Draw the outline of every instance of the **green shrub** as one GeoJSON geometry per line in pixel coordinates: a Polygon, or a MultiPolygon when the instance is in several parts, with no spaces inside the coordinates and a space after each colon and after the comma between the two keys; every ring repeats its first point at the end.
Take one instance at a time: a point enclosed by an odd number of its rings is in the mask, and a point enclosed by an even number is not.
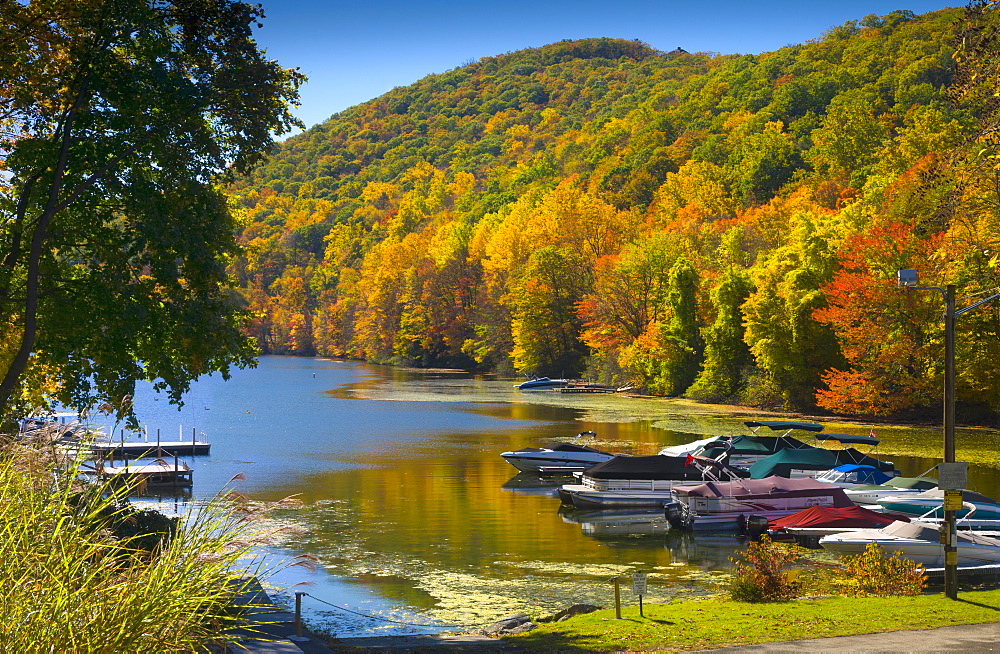
{"type": "Polygon", "coordinates": [[[21,441],[0,445],[0,589],[0,652],[52,651],[57,652],[193,651],[203,649],[208,641],[225,642],[224,630],[237,624],[231,607],[233,598],[247,587],[247,578],[265,572],[256,560],[260,533],[225,500],[209,501],[176,521],[142,512],[122,511],[122,491],[103,484],[79,483],[79,463],[60,461],[54,449],[21,441]]]}
{"type": "Polygon", "coordinates": [[[841,557],[841,570],[837,576],[844,594],[858,597],[873,596],[877,597],[917,595],[926,587],[926,578],[924,566],[901,556],[899,552],[893,552],[890,556],[876,543],[869,543],[863,553],[858,555],[841,557]]]}
{"type": "Polygon", "coordinates": [[[734,601],[753,602],[786,601],[796,598],[800,583],[791,579],[789,573],[782,568],[798,559],[799,555],[792,546],[775,544],[765,535],[757,542],[751,542],[745,551],[736,553],[736,557],[729,557],[734,564],[734,578],[729,588],[729,595],[734,601]]]}

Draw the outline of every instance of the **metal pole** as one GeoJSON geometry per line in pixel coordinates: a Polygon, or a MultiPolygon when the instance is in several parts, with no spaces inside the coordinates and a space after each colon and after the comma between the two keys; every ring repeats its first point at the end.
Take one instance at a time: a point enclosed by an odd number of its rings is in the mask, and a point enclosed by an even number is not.
{"type": "MultiPolygon", "coordinates": [[[[945,366],[944,389],[944,454],[943,459],[945,463],[955,463],[955,339],[954,328],[956,297],[956,285],[947,285],[945,292],[945,366]]],[[[946,530],[944,578],[945,594],[950,599],[957,600],[957,550],[956,515],[955,511],[946,509],[943,514],[946,530]]]]}

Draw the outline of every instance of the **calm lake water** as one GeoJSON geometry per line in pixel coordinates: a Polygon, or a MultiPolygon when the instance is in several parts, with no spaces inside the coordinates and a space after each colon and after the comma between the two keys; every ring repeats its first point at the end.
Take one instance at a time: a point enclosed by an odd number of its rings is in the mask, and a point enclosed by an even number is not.
{"type": "MultiPolygon", "coordinates": [[[[598,448],[649,455],[663,447],[713,435],[742,434],[746,416],[719,415],[687,401],[516,391],[508,380],[447,373],[413,372],[356,363],[285,357],[263,357],[255,370],[237,370],[229,382],[209,376],[194,384],[181,411],[146,386],[136,391],[136,411],[153,442],[158,428],[163,440],[191,439],[192,431],[212,444],[212,456],[187,459],[194,469],[193,500],[205,499],[229,486],[263,506],[294,495],[302,505],[273,511],[271,525],[290,527],[268,553],[275,562],[304,553],[317,558],[316,570],[290,566],[276,574],[275,582],[289,587],[282,597],[303,589],[306,620],[313,627],[340,636],[434,632],[437,625],[476,627],[518,611],[541,616],[581,602],[609,605],[613,602],[612,576],[649,572],[649,601],[709,592],[728,568],[728,557],[744,543],[735,537],[673,534],[656,513],[640,518],[562,510],[551,486],[519,474],[498,453],[592,430],[599,434],[598,448]]],[[[1000,434],[990,430],[959,430],[959,460],[973,461],[969,485],[991,497],[1000,495],[1000,434]]],[[[889,456],[906,475],[916,475],[934,466],[941,430],[878,429],[884,449],[915,454],[889,456]]],[[[868,427],[829,425],[828,431],[868,434],[868,427]]],[[[161,498],[165,508],[181,507],[190,498],[161,498]]],[[[635,602],[627,589],[624,601],[635,602]]]]}

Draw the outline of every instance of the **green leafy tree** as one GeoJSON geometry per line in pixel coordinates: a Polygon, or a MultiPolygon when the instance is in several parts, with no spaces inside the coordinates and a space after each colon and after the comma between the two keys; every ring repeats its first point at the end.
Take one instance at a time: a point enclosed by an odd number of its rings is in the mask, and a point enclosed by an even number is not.
{"type": "Polygon", "coordinates": [[[729,271],[711,293],[711,300],[716,312],[716,320],[704,331],[705,349],[705,363],[694,383],[685,393],[690,397],[709,400],[720,400],[731,396],[737,389],[743,377],[753,364],[753,358],[744,339],[745,331],[741,307],[751,293],[752,287],[747,274],[741,271],[729,271]]]}
{"type": "Polygon", "coordinates": [[[0,228],[0,415],[9,415],[45,396],[79,408],[101,399],[118,400],[131,393],[136,379],[153,379],[177,401],[197,375],[252,363],[255,348],[240,332],[240,315],[229,287],[226,264],[238,252],[232,208],[214,182],[227,172],[246,173],[272,145],[272,134],[284,132],[296,122],[288,112],[302,77],[266,58],[252,39],[251,27],[262,17],[260,7],[230,0],[47,0],[38,2],[0,2],[0,228]]]}

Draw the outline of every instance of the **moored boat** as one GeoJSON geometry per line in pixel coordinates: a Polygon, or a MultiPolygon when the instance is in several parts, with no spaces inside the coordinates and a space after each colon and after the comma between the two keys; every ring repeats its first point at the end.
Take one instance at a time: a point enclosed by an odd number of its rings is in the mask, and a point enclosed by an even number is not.
{"type": "MultiPolygon", "coordinates": [[[[883,497],[876,502],[886,510],[911,515],[920,515],[931,518],[941,518],[944,514],[943,507],[944,491],[939,489],[931,489],[917,493],[883,497]]],[[[972,491],[964,490],[962,500],[967,507],[955,512],[956,518],[963,518],[973,510],[977,519],[995,520],[1000,519],[1000,503],[993,499],[972,491]]]]}
{"type": "Polygon", "coordinates": [[[816,477],[838,466],[849,464],[869,466],[884,473],[888,476],[895,476],[897,472],[892,463],[872,458],[852,448],[832,450],[809,446],[799,449],[786,449],[759,460],[749,468],[750,476],[755,479],[761,479],[772,476],[779,476],[789,478],[816,477]]]}
{"type": "Polygon", "coordinates": [[[793,539],[801,545],[809,547],[819,547],[818,539],[827,535],[862,529],[876,529],[885,527],[898,520],[908,522],[910,518],[897,514],[888,514],[867,509],[856,505],[844,507],[826,507],[816,506],[770,520],[767,526],[767,533],[775,540],[786,540],[793,539]]]}
{"type": "Polygon", "coordinates": [[[895,477],[879,484],[867,485],[845,489],[847,496],[858,505],[876,505],[879,499],[891,496],[903,496],[937,488],[937,480],[930,477],[917,476],[919,477],[895,477]]]}
{"type": "Polygon", "coordinates": [[[774,420],[772,421],[747,421],[743,424],[752,429],[752,434],[718,438],[692,453],[714,459],[726,454],[728,464],[737,467],[748,467],[760,460],[786,449],[800,449],[813,447],[791,436],[791,432],[798,430],[817,432],[824,430],[824,426],[816,423],[774,420]],[[776,436],[766,436],[756,434],[762,427],[780,433],[776,436]]]}
{"type": "Polygon", "coordinates": [[[633,508],[648,507],[660,509],[670,497],[670,491],[673,485],[723,479],[737,479],[743,473],[711,459],[691,456],[675,457],[654,455],[637,457],[617,457],[578,474],[579,482],[559,487],[559,495],[564,504],[588,509],[629,507],[633,508]]]}
{"type": "Polygon", "coordinates": [[[594,431],[584,431],[579,434],[573,442],[553,442],[539,448],[527,447],[518,450],[503,452],[501,456],[519,470],[527,472],[539,472],[543,470],[550,472],[568,468],[573,469],[585,468],[613,459],[616,455],[593,448],[586,445],[597,437],[594,431]]]}
{"type": "Polygon", "coordinates": [[[671,500],[665,507],[666,516],[674,527],[698,530],[719,530],[742,529],[750,516],[759,516],[769,520],[815,506],[838,507],[854,506],[840,487],[809,478],[795,479],[774,476],[764,479],[745,479],[727,482],[708,482],[704,484],[689,486],[677,485],[671,491],[671,500]]]}
{"type": "Polygon", "coordinates": [[[852,463],[840,465],[818,475],[815,479],[828,483],[832,483],[846,489],[862,486],[882,484],[890,481],[893,477],[873,466],[852,463]]]}
{"type": "MultiPolygon", "coordinates": [[[[823,548],[842,555],[860,555],[870,543],[876,543],[889,553],[898,552],[904,557],[928,566],[940,566],[944,564],[944,547],[940,540],[940,533],[936,527],[918,521],[912,522],[897,521],[881,529],[867,529],[833,534],[820,538],[819,543],[823,548]]],[[[958,565],[970,566],[1000,563],[1000,540],[971,531],[960,531],[957,535],[958,565]]]]}
{"type": "Polygon", "coordinates": [[[568,385],[569,381],[565,379],[552,379],[548,377],[540,377],[532,376],[530,379],[514,386],[520,390],[535,390],[561,388],[568,385]]]}

